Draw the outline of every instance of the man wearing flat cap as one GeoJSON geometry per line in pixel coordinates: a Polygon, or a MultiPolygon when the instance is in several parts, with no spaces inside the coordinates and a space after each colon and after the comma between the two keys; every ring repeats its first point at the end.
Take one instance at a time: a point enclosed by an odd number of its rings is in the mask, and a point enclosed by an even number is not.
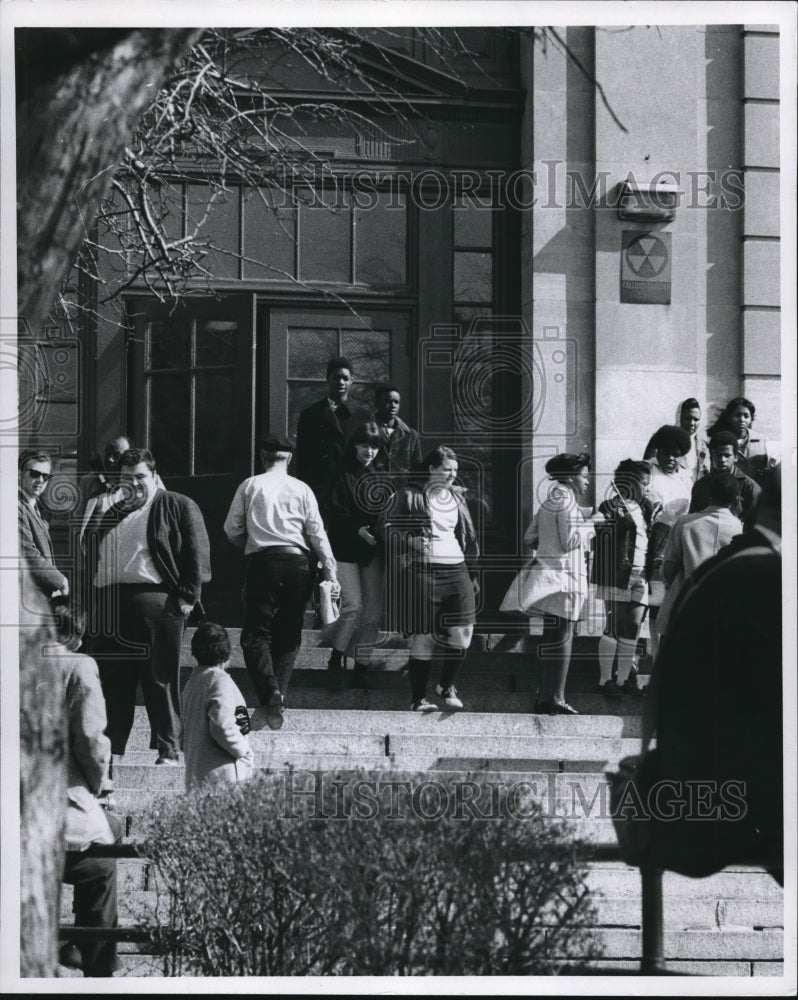
{"type": "Polygon", "coordinates": [[[266,720],[271,729],[279,729],[283,721],[283,700],[300,646],[304,612],[313,587],[317,562],[321,564],[321,578],[332,582],[334,591],[338,589],[336,565],[313,491],[307,484],[289,475],[286,469],[295,447],[289,439],[270,435],[258,442],[264,472],[240,483],[223,526],[229,542],[244,550],[247,560],[244,594],[245,619],[240,639],[246,666],[261,704],[266,706],[266,720]]]}

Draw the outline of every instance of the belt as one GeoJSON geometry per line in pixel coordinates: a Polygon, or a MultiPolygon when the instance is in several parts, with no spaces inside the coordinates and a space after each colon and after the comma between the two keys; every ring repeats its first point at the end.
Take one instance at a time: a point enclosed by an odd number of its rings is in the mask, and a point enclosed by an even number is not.
{"type": "Polygon", "coordinates": [[[263,557],[278,554],[294,554],[302,556],[309,556],[309,551],[295,545],[274,545],[272,546],[267,546],[253,553],[252,556],[263,557]]]}

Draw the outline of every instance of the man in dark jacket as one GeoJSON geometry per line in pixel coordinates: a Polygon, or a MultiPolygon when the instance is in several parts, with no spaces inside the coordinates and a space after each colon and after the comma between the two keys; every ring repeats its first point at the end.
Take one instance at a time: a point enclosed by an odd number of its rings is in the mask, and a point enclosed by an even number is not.
{"type": "Polygon", "coordinates": [[[372,464],[374,470],[386,472],[393,476],[397,486],[408,485],[407,473],[419,465],[422,455],[419,434],[400,418],[401,394],[397,386],[390,384],[381,384],[376,387],[374,394],[374,409],[372,414],[363,413],[360,423],[373,422],[377,424],[382,441],[377,455],[372,464]]]}
{"type": "Polygon", "coordinates": [[[325,397],[301,412],[298,423],[293,471],[296,476],[310,486],[316,497],[322,515],[326,518],[329,507],[331,491],[341,466],[346,440],[357,422],[367,418],[362,410],[354,411],[348,403],[349,392],[353,383],[353,366],[346,357],[331,357],[326,370],[327,392],[325,397]]]}
{"type": "Polygon", "coordinates": [[[18,519],[20,554],[26,561],[32,577],[40,591],[48,599],[55,594],[67,595],[69,589],[68,580],[55,566],[53,548],[48,525],[39,506],[39,501],[51,476],[52,462],[49,454],[43,451],[24,451],[20,454],[18,466],[19,475],[18,492],[18,519]]]}
{"type": "Polygon", "coordinates": [[[145,449],[129,449],[120,460],[123,499],[112,507],[97,525],[86,529],[86,548],[93,585],[92,651],[98,661],[108,712],[108,732],[114,754],[123,754],[133,724],[136,688],[140,677],[151,730],[151,749],[158,749],[157,764],[177,763],[180,736],[178,676],[182,638],[187,617],[200,599],[202,583],[210,579],[209,541],[200,509],[190,498],[158,488],[153,455],[145,449]]]}
{"type": "Polygon", "coordinates": [[[761,487],[737,467],[738,445],[735,435],[727,430],[714,433],[709,443],[711,468],[709,476],[699,479],[692,488],[689,513],[695,513],[707,509],[712,503],[712,490],[711,477],[730,472],[739,484],[739,499],[731,509],[732,513],[741,520],[746,531],[751,527],[754,508],[761,491],[761,487]]]}

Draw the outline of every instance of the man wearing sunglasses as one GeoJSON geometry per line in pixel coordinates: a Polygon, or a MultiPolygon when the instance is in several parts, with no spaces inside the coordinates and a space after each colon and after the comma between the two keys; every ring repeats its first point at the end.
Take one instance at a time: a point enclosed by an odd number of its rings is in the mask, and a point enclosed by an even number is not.
{"type": "Polygon", "coordinates": [[[27,450],[20,453],[18,465],[19,482],[18,497],[18,515],[21,556],[26,560],[34,580],[41,591],[48,598],[59,595],[67,596],[69,589],[68,579],[55,567],[53,548],[48,525],[39,506],[39,501],[52,474],[52,460],[47,452],[27,450]]]}

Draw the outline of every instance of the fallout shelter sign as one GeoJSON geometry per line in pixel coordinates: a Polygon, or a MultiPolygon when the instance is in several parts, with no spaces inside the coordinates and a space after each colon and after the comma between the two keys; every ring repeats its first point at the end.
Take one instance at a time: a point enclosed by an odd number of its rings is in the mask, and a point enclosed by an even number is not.
{"type": "Polygon", "coordinates": [[[621,279],[621,303],[670,304],[671,298],[671,232],[661,232],[656,235],[637,231],[622,231],[621,279]]]}

